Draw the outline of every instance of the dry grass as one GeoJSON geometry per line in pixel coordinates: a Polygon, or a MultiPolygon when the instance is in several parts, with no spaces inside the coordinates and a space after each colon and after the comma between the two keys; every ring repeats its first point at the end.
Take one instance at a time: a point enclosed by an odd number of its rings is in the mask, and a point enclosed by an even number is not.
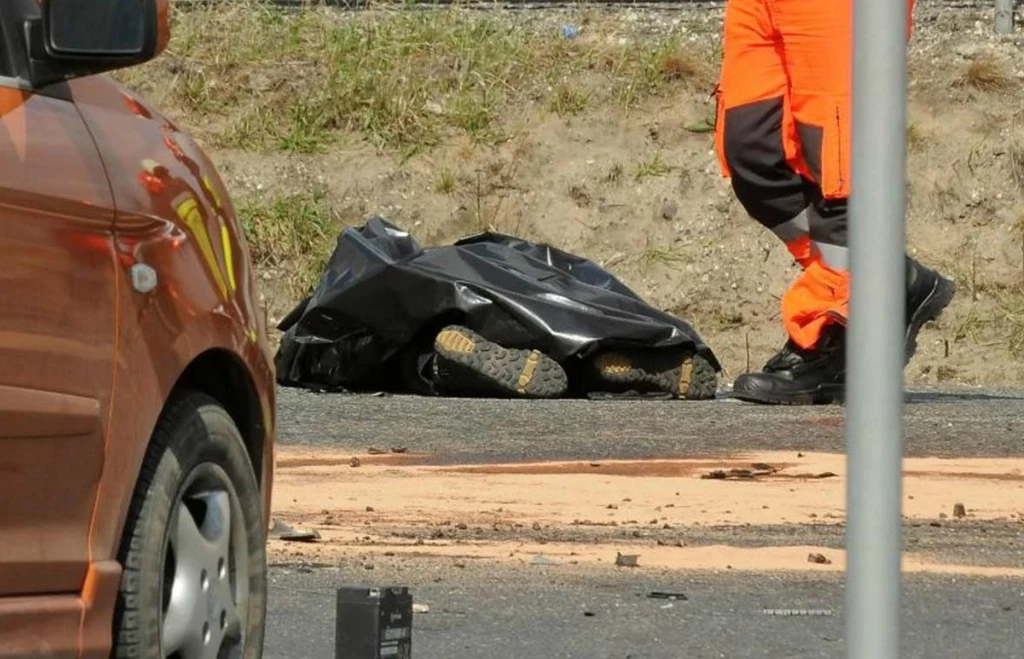
{"type": "Polygon", "coordinates": [[[992,56],[984,55],[972,60],[966,67],[959,80],[959,85],[987,92],[1005,91],[1013,85],[1013,79],[1007,71],[1002,62],[992,56]]]}
{"type": "Polygon", "coordinates": [[[457,8],[439,8],[422,11],[378,10],[343,12],[315,6],[283,11],[253,0],[227,0],[176,12],[169,51],[153,63],[121,74],[128,83],[166,106],[180,111],[188,124],[207,127],[216,146],[266,152],[318,153],[327,149],[340,133],[356,134],[381,148],[413,153],[429,149],[455,134],[465,134],[477,143],[492,144],[507,139],[513,131],[508,121],[522,116],[523,104],[535,104],[567,117],[614,102],[629,107],[680,84],[711,85],[710,58],[690,51],[672,37],[610,47],[597,23],[587,28],[596,38],[568,40],[556,32],[539,32],[500,12],[481,13],[457,8]]]}

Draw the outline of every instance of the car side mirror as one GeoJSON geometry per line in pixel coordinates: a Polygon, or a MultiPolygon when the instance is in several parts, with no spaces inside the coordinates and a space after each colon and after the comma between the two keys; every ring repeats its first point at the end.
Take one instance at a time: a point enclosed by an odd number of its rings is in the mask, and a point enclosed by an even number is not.
{"type": "Polygon", "coordinates": [[[41,0],[41,17],[26,22],[32,85],[38,87],[73,78],[91,75],[141,64],[159,55],[166,46],[169,36],[168,0],[41,0]]]}

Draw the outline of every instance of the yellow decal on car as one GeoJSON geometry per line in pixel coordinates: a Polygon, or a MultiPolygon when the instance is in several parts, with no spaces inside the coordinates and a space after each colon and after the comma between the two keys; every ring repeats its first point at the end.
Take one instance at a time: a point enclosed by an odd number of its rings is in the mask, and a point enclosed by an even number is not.
{"type": "Polygon", "coordinates": [[[223,251],[229,286],[232,293],[236,291],[237,287],[234,269],[234,262],[230,239],[230,234],[226,225],[221,225],[221,236],[223,251]]]}
{"type": "Polygon", "coordinates": [[[215,281],[223,299],[228,300],[227,286],[213,250],[212,244],[196,200],[192,195],[188,195],[184,200],[175,206],[175,210],[178,215],[191,231],[198,243],[200,251],[215,281]]]}

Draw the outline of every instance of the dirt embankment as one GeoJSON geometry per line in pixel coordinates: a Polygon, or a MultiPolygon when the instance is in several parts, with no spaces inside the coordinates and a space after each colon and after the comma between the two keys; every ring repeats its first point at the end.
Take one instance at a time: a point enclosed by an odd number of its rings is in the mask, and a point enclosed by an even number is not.
{"type": "MultiPolygon", "coordinates": [[[[717,170],[707,123],[720,46],[721,10],[704,7],[653,11],[583,9],[528,12],[438,10],[416,13],[306,11],[288,14],[220,9],[180,16],[171,52],[132,79],[132,83],[166,107],[210,147],[242,210],[261,271],[270,318],[281,318],[313,279],[339,228],[380,212],[428,243],[442,243],[485,227],[515,233],[582,254],[609,267],[653,304],[691,319],[721,357],[729,378],[760,366],[782,341],[777,301],[797,272],[781,244],[748,219],[717,170]],[[579,27],[575,40],[563,37],[562,25],[579,27]]],[[[1024,385],[1024,121],[1019,98],[1024,84],[1020,42],[991,35],[992,13],[920,4],[910,55],[908,239],[913,254],[959,280],[960,293],[944,318],[922,334],[920,352],[907,371],[908,382],[1024,385]]]]}

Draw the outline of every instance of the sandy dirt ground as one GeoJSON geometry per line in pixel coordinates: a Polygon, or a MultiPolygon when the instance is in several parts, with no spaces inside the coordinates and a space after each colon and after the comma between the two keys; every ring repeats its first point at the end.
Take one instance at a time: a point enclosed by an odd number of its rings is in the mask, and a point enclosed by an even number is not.
{"type": "MultiPolygon", "coordinates": [[[[335,564],[354,555],[573,564],[614,567],[636,555],[638,567],[677,570],[736,570],[741,571],[844,570],[845,558],[842,550],[810,544],[747,546],[689,544],[687,533],[701,527],[733,527],[751,535],[765,525],[832,527],[843,523],[845,504],[845,460],[842,455],[819,453],[754,453],[689,460],[562,462],[476,465],[436,465],[426,456],[284,447],[279,454],[274,496],[275,518],[298,528],[317,531],[320,539],[310,543],[270,540],[271,561],[281,563],[300,561],[335,564]],[[653,539],[648,530],[672,531],[653,539]]],[[[911,458],[904,461],[904,520],[937,526],[984,522],[1024,524],[1024,458],[947,459],[911,458]]],[[[903,558],[905,571],[1024,577],[1024,565],[980,565],[936,559],[927,553],[908,550],[903,558]]]]}

